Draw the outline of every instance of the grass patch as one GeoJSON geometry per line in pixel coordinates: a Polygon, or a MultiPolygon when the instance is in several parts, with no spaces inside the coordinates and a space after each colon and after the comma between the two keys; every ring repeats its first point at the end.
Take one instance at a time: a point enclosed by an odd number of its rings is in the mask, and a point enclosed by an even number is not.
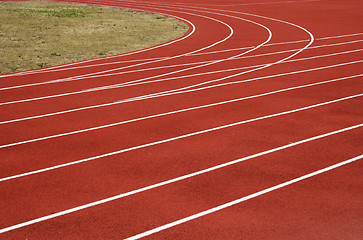
{"type": "Polygon", "coordinates": [[[78,61],[94,58],[119,54],[146,48],[178,38],[185,34],[188,28],[186,24],[175,19],[156,14],[152,14],[120,9],[63,3],[36,1],[0,1],[0,74],[35,69],[78,61]]]}

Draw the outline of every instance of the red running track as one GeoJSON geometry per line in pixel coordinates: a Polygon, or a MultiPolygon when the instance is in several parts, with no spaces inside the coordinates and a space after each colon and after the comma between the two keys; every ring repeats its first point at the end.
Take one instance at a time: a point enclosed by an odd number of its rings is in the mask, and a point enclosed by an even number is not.
{"type": "Polygon", "coordinates": [[[73,2],[157,12],[178,18],[188,23],[190,28],[185,36],[171,42],[135,52],[48,68],[0,76],[0,204],[0,239],[300,239],[359,239],[362,234],[362,191],[363,99],[362,68],[363,30],[361,25],[363,4],[358,0],[240,0],[176,1],[152,0],[146,1],[77,0],[73,2]]]}

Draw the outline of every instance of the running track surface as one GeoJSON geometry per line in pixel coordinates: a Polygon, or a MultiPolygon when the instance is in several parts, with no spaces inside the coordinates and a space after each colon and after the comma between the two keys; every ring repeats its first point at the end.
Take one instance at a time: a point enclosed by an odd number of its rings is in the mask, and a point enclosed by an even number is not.
{"type": "Polygon", "coordinates": [[[118,1],[114,0],[76,0],[71,2],[91,4],[156,12],[175,17],[190,24],[189,32],[180,39],[141,51],[37,70],[0,76],[0,167],[0,239],[301,239],[360,239],[363,234],[362,182],[363,110],[362,57],[363,42],[362,13],[363,3],[359,0],[207,0],[203,1],[181,0],[118,1]]]}

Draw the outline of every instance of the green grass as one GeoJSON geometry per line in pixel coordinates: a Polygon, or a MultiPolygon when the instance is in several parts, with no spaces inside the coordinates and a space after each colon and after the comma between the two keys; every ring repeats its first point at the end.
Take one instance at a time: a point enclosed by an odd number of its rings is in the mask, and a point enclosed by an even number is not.
{"type": "Polygon", "coordinates": [[[172,40],[182,36],[187,32],[188,26],[183,22],[162,15],[146,13],[120,9],[61,3],[38,1],[20,1],[14,2],[6,1],[0,3],[0,74],[40,68],[78,61],[123,53],[146,48],[172,40]]]}

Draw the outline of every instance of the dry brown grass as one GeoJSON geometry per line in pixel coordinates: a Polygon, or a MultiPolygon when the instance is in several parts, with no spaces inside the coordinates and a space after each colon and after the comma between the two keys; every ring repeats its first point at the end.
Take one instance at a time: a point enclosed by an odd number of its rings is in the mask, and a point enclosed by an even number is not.
{"type": "Polygon", "coordinates": [[[186,24],[175,19],[160,15],[110,8],[104,8],[82,5],[37,1],[31,1],[11,2],[0,2],[0,74],[40,68],[105,56],[118,54],[137,50],[152,46],[178,38],[185,34],[188,28],[186,24]]]}

